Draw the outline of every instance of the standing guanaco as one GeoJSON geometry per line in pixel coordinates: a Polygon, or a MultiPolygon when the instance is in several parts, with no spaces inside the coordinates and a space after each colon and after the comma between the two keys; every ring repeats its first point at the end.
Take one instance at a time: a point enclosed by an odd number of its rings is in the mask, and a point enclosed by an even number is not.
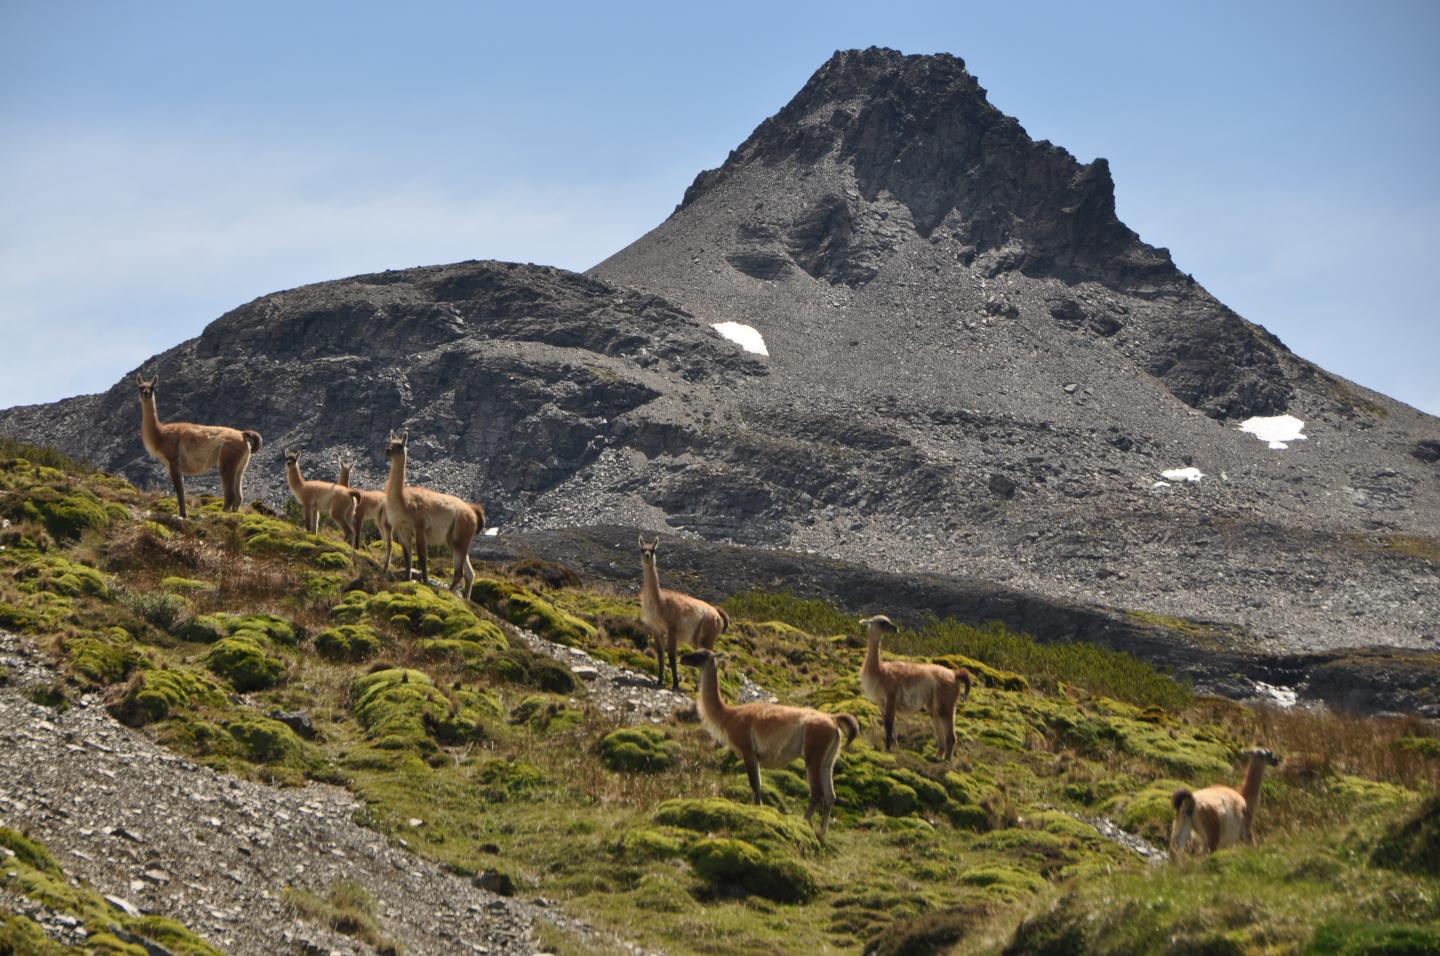
{"type": "Polygon", "coordinates": [[[712,650],[719,635],[728,630],[729,618],[724,611],[706,602],[682,593],[660,588],[656,560],[659,537],[648,543],[641,534],[639,540],[642,562],[643,582],[640,596],[643,622],[654,634],[657,665],[657,686],[663,687],[665,668],[664,654],[668,651],[674,689],[679,689],[679,679],[676,664],[677,647],[682,638],[693,647],[712,650]]]}
{"type": "Polygon", "coordinates": [[[147,381],[137,374],[137,382],[142,410],[142,439],[149,454],[167,465],[177,497],[179,518],[186,519],[188,515],[183,476],[204,474],[218,467],[222,484],[225,511],[238,511],[243,502],[243,478],[252,453],[261,447],[262,437],[258,431],[180,422],[160,423],[156,404],[156,390],[158,375],[147,381]]]}
{"type": "Polygon", "coordinates": [[[720,698],[715,654],[706,648],[686,654],[681,662],[700,669],[698,709],[703,725],[716,741],[730,747],[744,762],[755,805],[762,804],[760,767],[780,768],[803,756],[809,781],[810,800],[804,817],[808,823],[817,807],[823,810],[818,832],[822,840],[827,832],[835,800],[833,770],[842,742],[851,743],[860,731],[857,719],[849,714],[831,714],[812,709],[760,702],[729,706],[720,698]]]}
{"type": "Polygon", "coordinates": [[[885,746],[889,751],[895,746],[895,716],[897,711],[925,711],[929,713],[936,736],[937,754],[942,761],[949,761],[953,755],[956,739],[954,724],[959,688],[963,683],[967,701],[972,688],[972,676],[966,668],[955,670],[939,665],[898,661],[882,662],[880,655],[880,644],[884,634],[897,632],[896,626],[883,614],[859,621],[867,630],[867,653],[860,672],[860,684],[865,697],[880,707],[884,718],[885,746]]]}
{"type": "Polygon", "coordinates": [[[328,513],[340,528],[346,541],[350,541],[353,536],[352,526],[355,512],[355,502],[348,488],[340,484],[304,479],[299,466],[299,452],[286,450],[285,455],[287,483],[294,497],[303,506],[305,529],[313,534],[317,533],[321,512],[328,513]]]}
{"type": "MultiPolygon", "coordinates": [[[[450,586],[469,600],[475,575],[468,552],[475,535],[486,526],[483,506],[466,502],[454,496],[405,484],[408,449],[408,432],[389,438],[386,453],[390,468],[384,510],[394,536],[400,541],[405,561],[407,581],[412,574],[412,551],[418,559],[422,581],[428,583],[428,546],[448,545],[454,555],[454,572],[450,586]]],[[[388,572],[391,549],[388,544],[384,568],[388,572]]]]}
{"type": "Polygon", "coordinates": [[[1172,858],[1178,858],[1191,841],[1192,834],[1197,832],[1207,853],[1243,842],[1253,842],[1253,821],[1259,800],[1263,775],[1267,766],[1277,766],[1281,759],[1268,749],[1256,747],[1246,752],[1249,758],[1241,790],[1218,784],[1193,792],[1184,788],[1176,790],[1171,799],[1176,815],[1172,828],[1170,846],[1172,858]]]}
{"type": "MultiPolygon", "coordinates": [[[[381,490],[363,490],[351,488],[350,494],[355,504],[352,546],[358,550],[361,546],[361,539],[365,522],[370,519],[374,521],[387,547],[387,561],[385,569],[388,573],[388,559],[393,539],[392,532],[384,515],[385,492],[381,490]]],[[[340,459],[337,484],[349,488],[352,464],[349,460],[340,459]]]]}

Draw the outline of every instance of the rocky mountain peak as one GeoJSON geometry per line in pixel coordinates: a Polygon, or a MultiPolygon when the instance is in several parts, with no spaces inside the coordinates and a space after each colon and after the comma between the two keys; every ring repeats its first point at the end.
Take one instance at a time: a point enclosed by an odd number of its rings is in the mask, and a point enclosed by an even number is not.
{"type": "MultiPolygon", "coordinates": [[[[979,254],[1008,247],[1015,267],[1030,274],[1095,279],[1114,285],[1182,279],[1165,250],[1147,246],[1116,217],[1113,179],[1105,158],[1083,164],[1067,151],[1048,142],[1032,140],[1018,121],[995,108],[961,59],[947,54],[911,55],[874,48],[836,52],[783,109],[762,123],[719,169],[701,173],[684,196],[682,210],[749,164],[792,165],[799,176],[826,164],[842,167],[852,175],[860,199],[868,203],[891,198],[906,207],[913,230],[928,239],[938,230],[979,254]]],[[[859,216],[852,203],[844,215],[859,216]]]]}

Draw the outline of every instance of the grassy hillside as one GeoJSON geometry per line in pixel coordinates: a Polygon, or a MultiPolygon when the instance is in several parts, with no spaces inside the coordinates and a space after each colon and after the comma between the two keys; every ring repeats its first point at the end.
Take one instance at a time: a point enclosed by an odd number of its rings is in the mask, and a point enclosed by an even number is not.
{"type": "MultiPolygon", "coordinates": [[[[690,720],[634,725],[589,705],[586,685],[559,663],[525,649],[515,626],[653,674],[634,596],[598,589],[543,561],[480,569],[474,602],[379,575],[377,546],[355,553],[333,531],[313,537],[282,515],[221,513],[211,500],[181,524],[172,503],[44,452],[10,444],[0,457],[0,626],[29,634],[51,650],[69,678],[42,696],[57,708],[81,691],[100,692],[114,715],[203,763],[282,786],[317,779],[346,785],[365,801],[367,822],[417,852],[500,887],[559,901],[567,910],[646,945],[677,953],[970,952],[1393,952],[1440,946],[1440,876],[1434,866],[1440,739],[1421,722],[1264,711],[1201,698],[1130,657],[1079,645],[1040,645],[1002,629],[943,621],[897,638],[896,652],[969,666],[980,679],[960,718],[955,766],[937,764],[926,718],[901,717],[901,751],[882,753],[876,709],[861,698],[856,674],[864,650],[853,621],[823,604],[766,592],[732,596],[721,679],[733,699],[742,673],[786,701],[856,714],[865,730],[836,766],[837,818],[823,846],[801,821],[807,790],[802,766],[764,773],[768,807],[748,807],[743,769],[690,720]],[[1260,742],[1287,758],[1265,783],[1258,846],[1154,868],[1085,821],[1104,816],[1145,839],[1163,844],[1175,786],[1239,781],[1238,752],[1260,742]],[[304,710],[317,732],[307,739],[291,728],[304,710]]],[[[684,586],[683,569],[664,569],[668,584],[684,586]]]]}

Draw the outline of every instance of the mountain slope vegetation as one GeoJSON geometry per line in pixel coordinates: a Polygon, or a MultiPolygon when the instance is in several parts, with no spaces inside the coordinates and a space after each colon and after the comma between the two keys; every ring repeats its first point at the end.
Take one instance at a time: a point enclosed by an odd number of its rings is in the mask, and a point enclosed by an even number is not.
{"type": "MultiPolygon", "coordinates": [[[[768,590],[737,593],[724,602],[735,623],[721,641],[723,693],[732,701],[755,685],[785,701],[855,714],[864,730],[836,766],[837,818],[824,844],[800,820],[807,790],[801,766],[764,772],[765,807],[749,806],[743,769],[683,712],[607,709],[600,686],[534,647],[570,645],[605,663],[653,674],[633,590],[590,583],[542,560],[481,568],[473,601],[379,574],[377,542],[355,552],[333,530],[312,536],[284,515],[252,510],[226,515],[209,499],[180,523],[171,501],[38,449],[6,443],[0,462],[0,625],[46,647],[67,676],[44,696],[53,707],[95,692],[115,716],[204,764],[282,787],[316,779],[346,786],[365,802],[365,822],[415,852],[513,893],[544,897],[597,926],[665,952],[1139,952],[1372,952],[1440,945],[1440,880],[1423,848],[1433,843],[1440,740],[1424,722],[1261,710],[1201,696],[1118,652],[1034,644],[1018,633],[946,622],[899,636],[894,652],[971,667],[979,684],[960,712],[955,766],[939,765],[927,721],[902,718],[899,751],[882,752],[876,709],[861,697],[856,675],[863,650],[854,621],[827,605],[768,590]],[[1175,786],[1237,781],[1240,750],[1262,742],[1286,758],[1265,784],[1257,846],[1156,866],[1107,836],[1109,824],[1163,846],[1175,786]]],[[[0,860],[0,891],[26,893],[24,877],[0,860]]]]}

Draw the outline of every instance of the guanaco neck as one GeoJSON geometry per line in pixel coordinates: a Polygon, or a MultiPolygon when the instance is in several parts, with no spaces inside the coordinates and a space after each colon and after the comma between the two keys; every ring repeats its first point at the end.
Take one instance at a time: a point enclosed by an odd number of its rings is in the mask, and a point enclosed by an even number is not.
{"type": "Polygon", "coordinates": [[[712,658],[701,667],[699,706],[701,713],[713,723],[717,724],[721,723],[728,709],[719,694],[716,664],[712,658]]]}
{"type": "Polygon", "coordinates": [[[142,413],[142,436],[147,446],[158,449],[160,444],[161,436],[161,428],[154,393],[150,395],[141,397],[142,413]]]}
{"type": "Polygon", "coordinates": [[[350,484],[350,475],[351,465],[347,463],[342,463],[339,467],[339,472],[337,484],[348,488],[350,484]]]}
{"type": "Polygon", "coordinates": [[[386,486],[386,504],[398,512],[403,506],[403,492],[405,484],[405,478],[407,458],[406,454],[403,450],[397,454],[391,456],[389,474],[386,486]]]}
{"type": "Polygon", "coordinates": [[[1245,802],[1245,820],[1247,825],[1252,821],[1261,791],[1261,785],[1266,763],[1263,757],[1252,756],[1249,762],[1242,787],[1241,794],[1245,802]]]}
{"type": "Polygon", "coordinates": [[[879,674],[881,670],[880,648],[881,638],[879,634],[872,631],[868,636],[867,653],[862,667],[862,671],[869,674],[879,674]]]}
{"type": "Polygon", "coordinates": [[[642,559],[643,575],[643,582],[641,596],[643,601],[658,605],[660,594],[658,572],[656,562],[652,557],[651,561],[642,559]]]}
{"type": "Polygon", "coordinates": [[[297,460],[295,461],[287,461],[286,469],[287,479],[287,483],[292,491],[297,497],[302,494],[304,483],[297,460]]]}

